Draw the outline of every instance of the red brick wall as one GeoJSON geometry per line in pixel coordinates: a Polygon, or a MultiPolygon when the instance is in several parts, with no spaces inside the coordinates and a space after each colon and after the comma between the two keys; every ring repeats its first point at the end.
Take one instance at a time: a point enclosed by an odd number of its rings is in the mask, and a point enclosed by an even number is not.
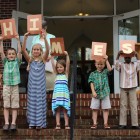
{"type": "MultiPolygon", "coordinates": [[[[17,0],[0,0],[0,19],[5,19],[12,18],[12,10],[16,10],[17,8],[17,0]]],[[[11,41],[10,40],[8,41],[4,41],[4,48],[6,52],[7,48],[11,46],[11,41]]],[[[0,59],[0,74],[3,70],[3,66],[1,61],[1,57],[0,59]]],[[[0,94],[2,91],[2,86],[0,86],[0,94]]]]}

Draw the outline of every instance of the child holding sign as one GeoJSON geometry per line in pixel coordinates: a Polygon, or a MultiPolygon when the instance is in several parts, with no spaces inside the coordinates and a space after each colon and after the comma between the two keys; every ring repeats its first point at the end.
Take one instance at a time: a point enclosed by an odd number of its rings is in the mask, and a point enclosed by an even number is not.
{"type": "Polygon", "coordinates": [[[108,61],[108,56],[106,56],[103,58],[104,57],[96,59],[95,62],[96,70],[90,74],[88,81],[88,83],[90,83],[91,90],[92,92],[92,97],[91,104],[90,108],[94,111],[92,112],[93,126],[92,125],[91,129],[97,129],[97,119],[98,111],[100,107],[100,102],[103,110],[104,126],[105,129],[109,129],[110,127],[108,125],[108,118],[109,110],[107,110],[111,108],[110,100],[109,96],[110,92],[108,80],[108,74],[112,69],[108,61]],[[105,66],[106,64],[107,68],[106,70],[105,66]]]}
{"type": "Polygon", "coordinates": [[[20,67],[22,57],[21,52],[21,47],[19,37],[17,34],[16,38],[18,42],[18,51],[16,54],[16,50],[13,48],[9,48],[6,53],[6,56],[5,56],[3,48],[2,38],[1,37],[0,46],[0,51],[1,57],[3,61],[4,66],[3,77],[3,93],[4,109],[4,113],[5,125],[3,126],[3,130],[6,131],[10,129],[11,130],[16,130],[16,124],[17,114],[17,110],[19,107],[19,89],[18,85],[20,82],[20,76],[19,65],[20,67]],[[12,110],[12,121],[10,127],[9,126],[9,108],[13,109],[12,110]]]}
{"type": "Polygon", "coordinates": [[[36,129],[46,128],[46,89],[46,85],[45,68],[45,64],[47,60],[49,52],[49,47],[48,43],[44,34],[43,35],[44,40],[46,49],[44,53],[43,54],[42,45],[38,43],[33,45],[31,53],[31,58],[30,56],[26,50],[26,41],[28,37],[29,33],[24,34],[24,38],[22,50],[24,56],[26,60],[29,64],[29,69],[28,86],[28,90],[27,109],[27,118],[29,125],[29,129],[37,128],[36,129]]]}
{"type": "Polygon", "coordinates": [[[65,129],[70,129],[69,124],[69,117],[67,116],[70,116],[70,97],[68,87],[68,82],[69,68],[70,62],[68,53],[65,50],[64,53],[66,56],[66,61],[62,59],[59,59],[56,64],[56,67],[55,65],[53,59],[54,61],[53,57],[52,60],[53,68],[56,74],[57,74],[56,77],[54,89],[53,93],[52,102],[52,110],[54,115],[56,115],[56,128],[54,129],[58,129],[62,128],[60,126],[60,114],[61,110],[62,110],[64,114],[65,124],[65,129]]]}
{"type": "Polygon", "coordinates": [[[119,51],[116,60],[115,67],[120,73],[120,87],[121,91],[120,96],[120,113],[119,128],[121,129],[125,129],[127,125],[127,106],[128,98],[129,96],[129,100],[131,112],[131,118],[132,128],[137,129],[139,129],[138,122],[138,117],[137,102],[136,89],[138,85],[137,78],[137,73],[140,68],[140,61],[138,60],[135,62],[131,62],[131,57],[134,56],[138,59],[138,56],[136,52],[135,53],[134,51],[132,56],[132,52],[130,56],[124,54],[123,51],[119,51]],[[124,57],[125,62],[119,62],[119,58],[121,55],[127,57],[124,57]]]}

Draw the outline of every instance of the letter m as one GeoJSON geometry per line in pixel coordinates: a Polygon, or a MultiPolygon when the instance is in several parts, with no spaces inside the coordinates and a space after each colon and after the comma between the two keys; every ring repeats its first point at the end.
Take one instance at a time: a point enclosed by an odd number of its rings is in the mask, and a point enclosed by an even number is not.
{"type": "Polygon", "coordinates": [[[62,54],[62,48],[60,42],[52,42],[52,51],[53,53],[62,54]]]}

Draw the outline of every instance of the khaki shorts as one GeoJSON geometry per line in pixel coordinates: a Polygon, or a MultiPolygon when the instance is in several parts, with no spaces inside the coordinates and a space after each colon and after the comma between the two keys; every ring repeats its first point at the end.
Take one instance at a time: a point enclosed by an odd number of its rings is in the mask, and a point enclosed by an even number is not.
{"type": "Polygon", "coordinates": [[[91,103],[91,104],[90,108],[93,109],[100,109],[100,105],[101,107],[101,109],[110,109],[111,107],[110,99],[109,96],[104,97],[106,98],[99,100],[101,99],[92,98],[91,103]]]}
{"type": "Polygon", "coordinates": [[[19,89],[18,85],[13,86],[3,85],[3,96],[4,108],[19,108],[19,89]]]}

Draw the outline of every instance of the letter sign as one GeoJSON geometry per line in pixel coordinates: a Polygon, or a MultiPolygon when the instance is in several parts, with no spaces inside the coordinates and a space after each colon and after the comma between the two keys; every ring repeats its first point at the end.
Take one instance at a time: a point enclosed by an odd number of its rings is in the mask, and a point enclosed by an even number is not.
{"type": "Polygon", "coordinates": [[[51,52],[53,56],[57,56],[64,55],[63,53],[65,50],[64,43],[64,39],[62,38],[52,38],[50,39],[51,47],[51,52]]]}
{"type": "Polygon", "coordinates": [[[92,42],[92,52],[91,57],[94,61],[96,59],[102,58],[106,55],[106,51],[107,43],[97,42],[92,42]]]}
{"type": "Polygon", "coordinates": [[[132,56],[132,52],[135,51],[135,47],[136,41],[132,40],[121,40],[120,43],[120,50],[122,50],[124,54],[121,56],[132,56]]]}
{"type": "Polygon", "coordinates": [[[3,39],[9,39],[14,38],[17,34],[16,30],[15,19],[6,19],[4,20],[0,20],[2,35],[3,39]]]}
{"type": "Polygon", "coordinates": [[[28,15],[27,18],[27,31],[31,34],[40,34],[40,33],[42,29],[42,15],[28,15]]]}

